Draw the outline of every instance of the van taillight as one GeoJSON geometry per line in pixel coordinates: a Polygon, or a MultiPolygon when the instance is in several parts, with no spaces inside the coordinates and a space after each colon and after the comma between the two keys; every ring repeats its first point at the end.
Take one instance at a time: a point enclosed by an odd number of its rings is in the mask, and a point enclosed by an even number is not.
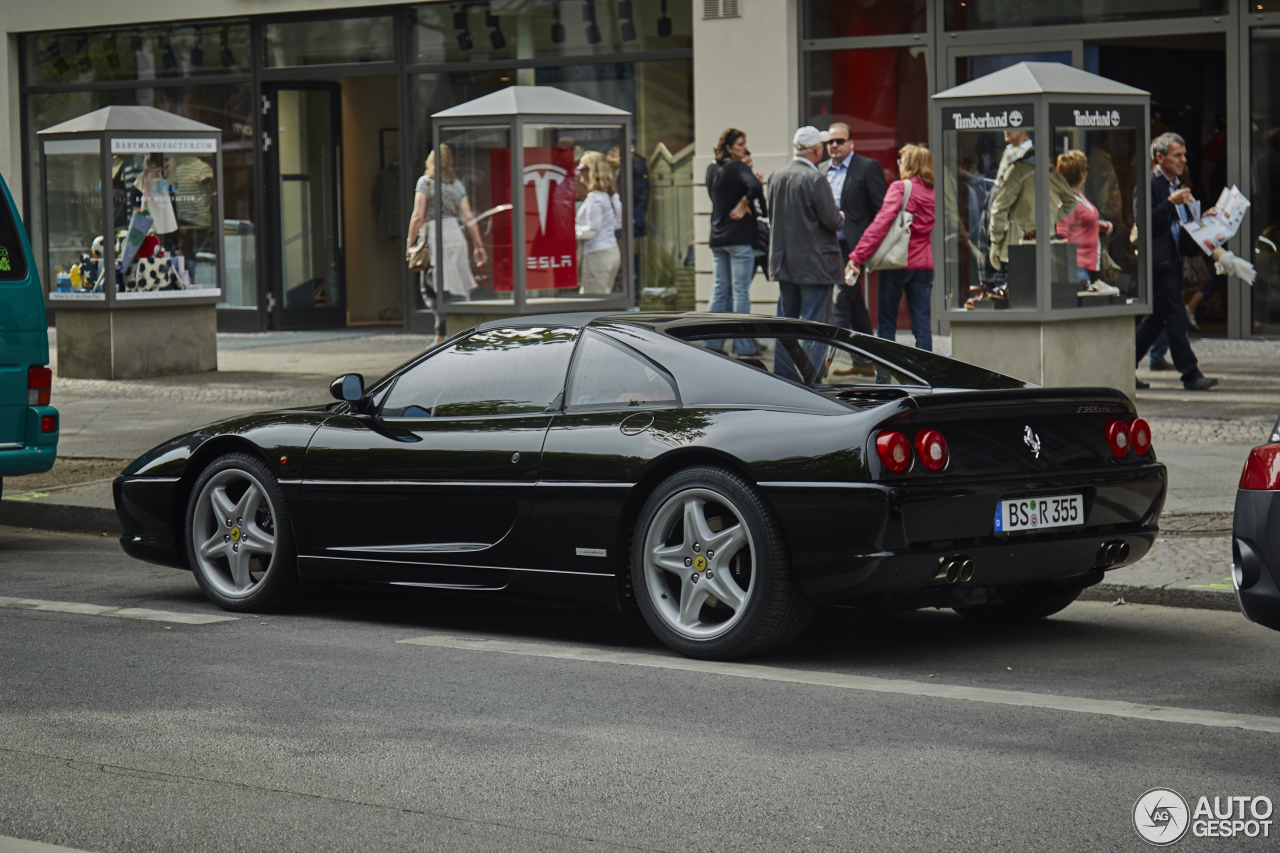
{"type": "Polygon", "coordinates": [[[52,372],[50,368],[41,366],[34,366],[29,368],[28,375],[28,397],[27,404],[32,406],[37,405],[46,406],[50,404],[52,379],[52,372]]]}
{"type": "Polygon", "coordinates": [[[1239,484],[1239,489],[1250,490],[1273,490],[1280,489],[1280,444],[1271,444],[1254,448],[1246,461],[1239,484]]]}

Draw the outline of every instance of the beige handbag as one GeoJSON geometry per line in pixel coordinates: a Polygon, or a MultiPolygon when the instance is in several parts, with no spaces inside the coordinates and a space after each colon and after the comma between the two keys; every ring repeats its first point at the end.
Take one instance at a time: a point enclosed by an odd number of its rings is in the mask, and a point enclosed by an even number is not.
{"type": "Polygon", "coordinates": [[[904,187],[901,208],[874,254],[866,263],[867,270],[893,270],[906,268],[908,261],[908,251],[910,236],[910,227],[913,220],[913,214],[907,212],[906,208],[911,194],[911,180],[903,181],[904,187]]]}
{"type": "Polygon", "coordinates": [[[420,232],[420,240],[410,247],[407,254],[409,269],[416,272],[425,272],[430,270],[432,265],[431,261],[429,243],[426,237],[425,226],[420,232]]]}

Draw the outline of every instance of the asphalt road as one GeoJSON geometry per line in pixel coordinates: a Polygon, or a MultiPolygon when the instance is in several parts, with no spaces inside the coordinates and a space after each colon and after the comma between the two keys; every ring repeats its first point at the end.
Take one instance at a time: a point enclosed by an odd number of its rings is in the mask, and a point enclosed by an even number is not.
{"type": "MultiPolygon", "coordinates": [[[[981,627],[946,611],[875,617],[830,607],[786,654],[743,664],[700,664],[667,653],[636,621],[610,614],[406,593],[334,592],[314,595],[302,612],[189,625],[184,619],[227,616],[202,599],[190,575],[128,560],[108,538],[0,530],[0,852],[7,836],[92,851],[466,851],[1145,850],[1130,817],[1136,800],[1152,787],[1170,787],[1189,798],[1263,795],[1280,802],[1280,637],[1232,613],[1079,602],[1055,618],[1014,630],[981,627]]],[[[1268,839],[1183,838],[1175,849],[1231,851],[1275,848],[1280,813],[1268,839]]]]}

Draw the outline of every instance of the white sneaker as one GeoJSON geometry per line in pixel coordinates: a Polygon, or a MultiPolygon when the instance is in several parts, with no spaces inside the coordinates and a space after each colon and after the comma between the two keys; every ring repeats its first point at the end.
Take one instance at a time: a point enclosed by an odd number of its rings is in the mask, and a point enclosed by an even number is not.
{"type": "Polygon", "coordinates": [[[1092,296],[1116,296],[1120,295],[1119,289],[1113,286],[1099,280],[1091,283],[1087,288],[1081,291],[1079,295],[1092,296]]]}
{"type": "Polygon", "coordinates": [[[1196,319],[1194,310],[1187,304],[1185,308],[1189,326],[1193,329],[1198,331],[1199,329],[1198,323],[1196,319]]]}

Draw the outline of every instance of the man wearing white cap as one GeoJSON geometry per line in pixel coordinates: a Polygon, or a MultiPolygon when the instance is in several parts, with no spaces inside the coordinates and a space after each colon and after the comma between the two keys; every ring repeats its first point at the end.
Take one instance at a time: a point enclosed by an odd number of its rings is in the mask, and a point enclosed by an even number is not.
{"type": "Polygon", "coordinates": [[[842,277],[843,266],[837,233],[843,224],[843,214],[836,205],[830,187],[816,165],[823,158],[824,145],[831,134],[806,125],[795,132],[793,139],[794,161],[773,174],[769,182],[769,206],[771,211],[770,276],[779,286],[778,316],[826,322],[831,308],[832,288],[842,277]]]}

